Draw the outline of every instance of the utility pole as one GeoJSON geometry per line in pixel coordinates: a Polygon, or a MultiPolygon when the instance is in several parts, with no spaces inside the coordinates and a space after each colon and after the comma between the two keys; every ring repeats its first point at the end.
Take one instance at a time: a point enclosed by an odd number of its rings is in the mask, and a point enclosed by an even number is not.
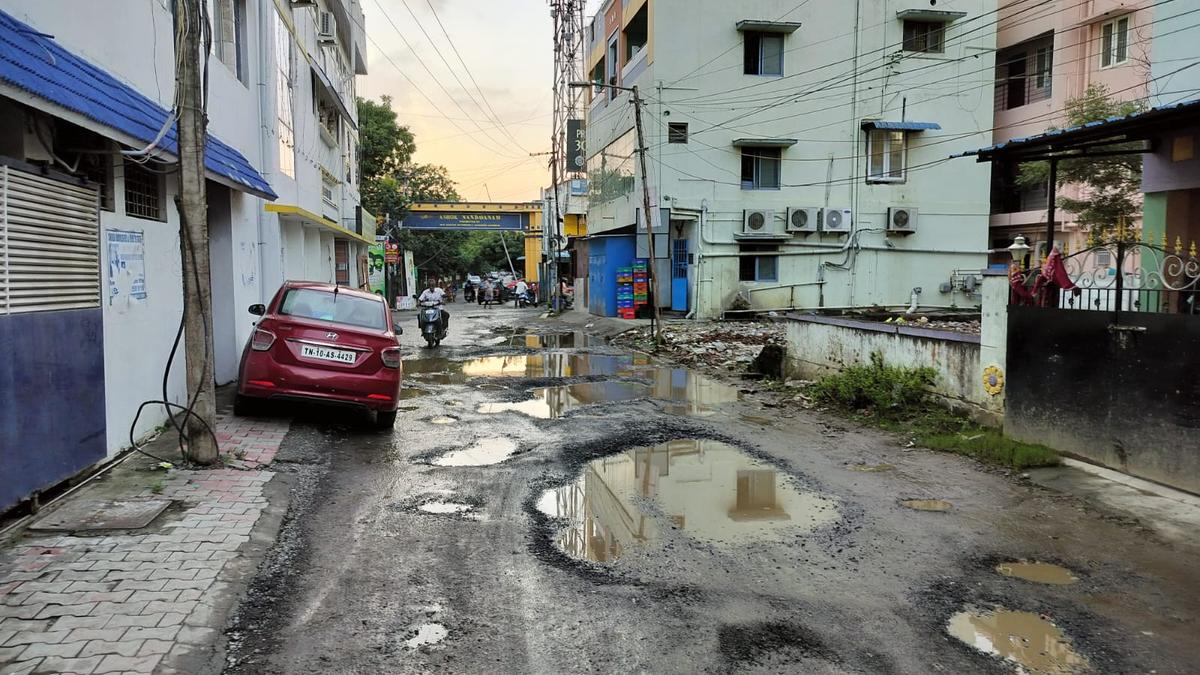
{"type": "Polygon", "coordinates": [[[177,203],[181,216],[181,260],[184,294],[186,379],[191,411],[185,421],[190,459],[200,464],[212,464],[218,461],[218,448],[211,432],[216,426],[211,316],[211,293],[206,194],[205,150],[206,136],[205,88],[201,73],[201,60],[208,52],[206,41],[210,41],[202,0],[175,0],[177,4],[175,32],[183,53],[177,55],[176,76],[178,120],[177,127],[180,192],[177,203]]]}
{"type": "Polygon", "coordinates": [[[635,85],[630,88],[632,100],[635,110],[635,124],[637,137],[639,161],[641,173],[643,198],[643,211],[647,232],[647,247],[649,259],[649,296],[652,312],[652,329],[655,345],[661,345],[661,316],[659,306],[655,245],[653,227],[646,156],[648,149],[644,138],[642,114],[644,102],[640,96],[638,87],[635,85]]]}

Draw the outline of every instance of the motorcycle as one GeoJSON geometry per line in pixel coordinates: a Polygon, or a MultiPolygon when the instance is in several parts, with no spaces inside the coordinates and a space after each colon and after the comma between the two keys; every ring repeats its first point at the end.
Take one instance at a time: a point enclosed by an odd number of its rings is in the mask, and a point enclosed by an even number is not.
{"type": "Polygon", "coordinates": [[[421,334],[427,342],[427,346],[431,348],[439,346],[441,341],[446,337],[448,329],[447,322],[443,320],[443,305],[439,302],[427,302],[421,303],[418,313],[418,323],[421,334]]]}
{"type": "Polygon", "coordinates": [[[536,296],[531,288],[525,291],[525,293],[517,296],[516,304],[518,308],[524,308],[538,305],[537,304],[536,296]]]}
{"type": "Polygon", "coordinates": [[[472,285],[464,285],[463,296],[464,302],[469,303],[474,303],[476,299],[476,288],[472,285]]]}

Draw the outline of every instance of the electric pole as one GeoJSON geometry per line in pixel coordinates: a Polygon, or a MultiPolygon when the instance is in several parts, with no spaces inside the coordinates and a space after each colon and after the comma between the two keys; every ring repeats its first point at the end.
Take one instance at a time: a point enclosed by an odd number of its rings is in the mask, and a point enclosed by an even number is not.
{"type": "Polygon", "coordinates": [[[181,259],[184,295],[186,376],[189,404],[193,414],[186,417],[188,456],[198,464],[214,464],[218,459],[218,449],[211,430],[215,428],[215,396],[211,320],[211,293],[206,194],[205,150],[206,134],[205,92],[201,72],[201,59],[209,52],[204,42],[210,41],[202,0],[175,0],[177,4],[175,31],[182,50],[176,62],[177,111],[178,115],[177,130],[180,190],[177,205],[180,211],[181,259]]]}
{"type": "Polygon", "coordinates": [[[644,137],[642,116],[644,103],[640,96],[638,87],[635,85],[630,88],[632,101],[635,109],[635,124],[637,137],[639,162],[641,172],[643,199],[643,211],[647,232],[647,247],[649,259],[648,269],[649,273],[649,297],[652,313],[652,330],[655,346],[661,345],[661,318],[658,300],[658,288],[655,245],[646,159],[648,148],[644,137]]]}

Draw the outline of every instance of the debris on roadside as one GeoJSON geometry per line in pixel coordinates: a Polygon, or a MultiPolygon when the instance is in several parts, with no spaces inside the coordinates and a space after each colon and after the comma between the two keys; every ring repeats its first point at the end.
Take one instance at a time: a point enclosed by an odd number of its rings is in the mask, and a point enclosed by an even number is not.
{"type": "MultiPolygon", "coordinates": [[[[785,324],[770,322],[688,322],[666,324],[662,330],[663,346],[659,349],[681,364],[727,368],[736,367],[744,368],[752,363],[766,345],[777,345],[781,347],[785,344],[785,324]]],[[[611,340],[614,345],[644,350],[651,349],[654,342],[649,327],[641,327],[622,334],[611,340]]]]}

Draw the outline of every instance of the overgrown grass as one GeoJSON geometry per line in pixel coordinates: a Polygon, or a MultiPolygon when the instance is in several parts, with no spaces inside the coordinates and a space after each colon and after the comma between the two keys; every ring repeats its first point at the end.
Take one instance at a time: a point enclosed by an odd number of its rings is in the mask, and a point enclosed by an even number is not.
{"type": "Polygon", "coordinates": [[[832,408],[849,414],[857,419],[910,437],[915,445],[969,456],[986,462],[1016,469],[1058,464],[1058,453],[1044,445],[1027,443],[1008,438],[996,429],[980,426],[962,415],[951,412],[930,400],[929,390],[936,380],[936,372],[929,368],[908,368],[886,365],[880,354],[873,354],[870,365],[848,367],[840,373],[823,378],[811,386],[810,393],[814,399],[832,408]]]}

